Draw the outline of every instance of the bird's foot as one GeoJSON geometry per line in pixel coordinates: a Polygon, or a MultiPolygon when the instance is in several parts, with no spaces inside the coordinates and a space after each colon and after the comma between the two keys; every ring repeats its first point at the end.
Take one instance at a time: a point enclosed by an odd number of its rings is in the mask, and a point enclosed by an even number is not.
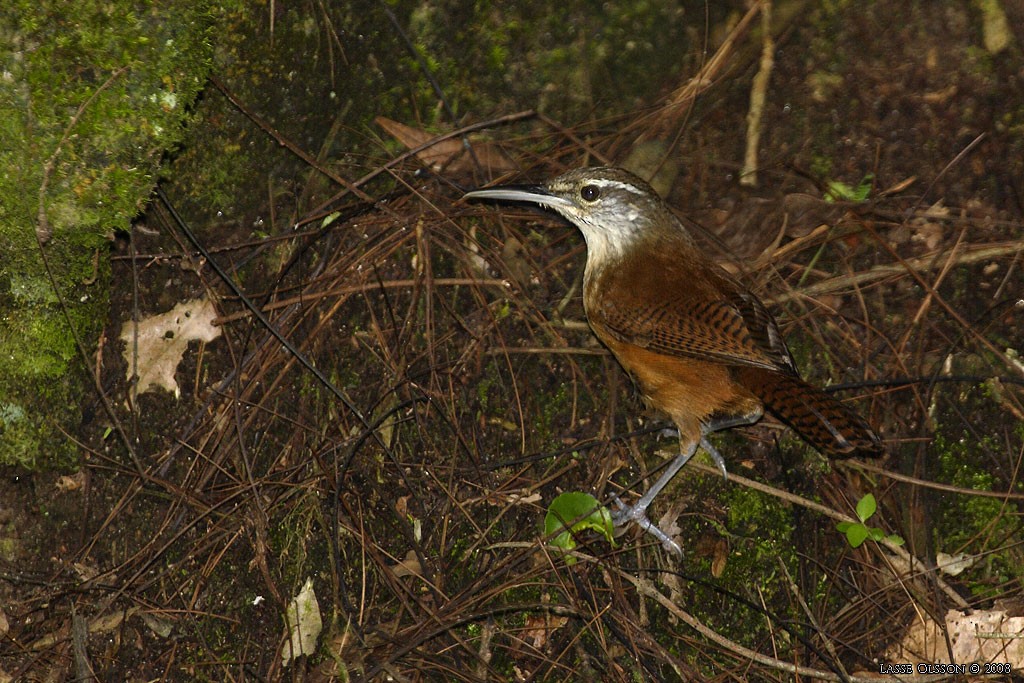
{"type": "Polygon", "coordinates": [[[626,506],[617,496],[613,495],[613,500],[617,509],[612,514],[612,521],[617,528],[630,523],[635,523],[644,531],[653,536],[661,543],[665,550],[681,559],[683,553],[679,545],[649,519],[646,513],[647,506],[640,503],[632,506],[626,506]]]}
{"type": "Polygon", "coordinates": [[[667,426],[657,431],[656,435],[658,439],[678,439],[680,435],[678,427],[672,426],[667,426]]]}
{"type": "Polygon", "coordinates": [[[724,459],[718,451],[708,440],[705,436],[701,438],[700,443],[701,447],[709,454],[721,473],[724,479],[728,479],[728,473],[724,459]]]}

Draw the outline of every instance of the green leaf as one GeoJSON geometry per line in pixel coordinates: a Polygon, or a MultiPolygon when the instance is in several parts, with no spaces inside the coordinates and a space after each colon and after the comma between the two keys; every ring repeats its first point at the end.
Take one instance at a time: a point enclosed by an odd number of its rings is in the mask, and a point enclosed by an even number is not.
{"type": "Polygon", "coordinates": [[[905,540],[901,536],[893,534],[886,537],[885,540],[892,544],[897,546],[901,546],[905,544],[905,540]]]}
{"type": "MultiPolygon", "coordinates": [[[[614,545],[613,536],[614,527],[610,512],[593,496],[579,492],[566,492],[555,498],[549,506],[545,519],[545,534],[552,537],[552,545],[568,550],[577,547],[571,532],[591,529],[603,535],[614,545]],[[571,527],[565,528],[569,523],[571,527]]],[[[567,558],[567,562],[573,563],[575,558],[567,558]]]]}
{"type": "Polygon", "coordinates": [[[853,524],[845,531],[848,542],[852,548],[858,548],[867,538],[869,534],[869,530],[864,524],[853,524]]]}
{"type": "Polygon", "coordinates": [[[873,494],[868,493],[857,502],[856,511],[858,517],[862,522],[866,522],[875,512],[877,509],[877,504],[873,494]]]}
{"type": "Polygon", "coordinates": [[[340,216],[340,212],[336,211],[331,213],[324,218],[321,223],[321,229],[326,228],[337,220],[340,216]]]}
{"type": "Polygon", "coordinates": [[[827,181],[824,199],[829,202],[836,201],[864,202],[868,197],[872,188],[873,178],[873,174],[868,173],[864,176],[859,184],[855,187],[849,185],[837,180],[831,180],[827,181]]]}

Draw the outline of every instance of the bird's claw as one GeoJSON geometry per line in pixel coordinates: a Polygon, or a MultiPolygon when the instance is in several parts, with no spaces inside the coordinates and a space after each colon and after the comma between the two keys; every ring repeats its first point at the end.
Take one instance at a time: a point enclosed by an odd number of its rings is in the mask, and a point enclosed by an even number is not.
{"type": "Polygon", "coordinates": [[[681,547],[647,517],[646,506],[638,505],[626,506],[617,495],[612,494],[612,499],[617,509],[612,514],[612,520],[615,527],[620,527],[630,523],[635,523],[645,532],[655,537],[661,544],[665,550],[680,559],[683,555],[681,547]]]}

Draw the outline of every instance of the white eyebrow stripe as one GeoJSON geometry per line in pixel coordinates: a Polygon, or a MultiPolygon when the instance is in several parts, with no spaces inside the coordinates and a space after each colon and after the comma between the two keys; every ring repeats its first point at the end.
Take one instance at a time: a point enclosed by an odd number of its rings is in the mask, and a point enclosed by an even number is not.
{"type": "Polygon", "coordinates": [[[632,184],[620,181],[609,179],[595,179],[587,183],[593,185],[604,188],[606,187],[615,188],[635,193],[639,193],[638,188],[632,184]]]}

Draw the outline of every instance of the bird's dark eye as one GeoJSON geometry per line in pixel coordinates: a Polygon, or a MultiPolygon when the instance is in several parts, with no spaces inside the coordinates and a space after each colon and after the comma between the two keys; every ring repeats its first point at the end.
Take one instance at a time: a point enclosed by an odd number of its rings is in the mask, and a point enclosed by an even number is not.
{"type": "Polygon", "coordinates": [[[580,191],[580,195],[585,201],[592,202],[597,200],[601,194],[600,188],[595,185],[584,185],[580,191]]]}

